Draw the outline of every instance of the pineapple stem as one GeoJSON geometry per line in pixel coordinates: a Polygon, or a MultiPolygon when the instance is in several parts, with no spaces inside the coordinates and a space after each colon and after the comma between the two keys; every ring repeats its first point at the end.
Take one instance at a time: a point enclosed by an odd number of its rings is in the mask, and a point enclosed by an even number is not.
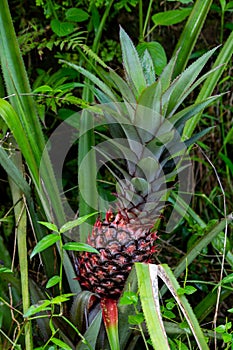
{"type": "Polygon", "coordinates": [[[120,350],[119,338],[118,331],[118,315],[117,300],[112,299],[108,298],[102,298],[101,301],[102,314],[104,323],[108,338],[111,350],[120,350]]]}

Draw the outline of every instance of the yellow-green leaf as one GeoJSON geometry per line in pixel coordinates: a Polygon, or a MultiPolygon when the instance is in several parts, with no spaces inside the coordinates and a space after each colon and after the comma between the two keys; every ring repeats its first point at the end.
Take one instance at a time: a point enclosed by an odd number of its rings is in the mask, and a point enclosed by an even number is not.
{"type": "Polygon", "coordinates": [[[50,288],[54,286],[59,283],[61,279],[60,276],[56,275],[54,276],[48,280],[47,285],[46,283],[46,288],[50,288]]]}

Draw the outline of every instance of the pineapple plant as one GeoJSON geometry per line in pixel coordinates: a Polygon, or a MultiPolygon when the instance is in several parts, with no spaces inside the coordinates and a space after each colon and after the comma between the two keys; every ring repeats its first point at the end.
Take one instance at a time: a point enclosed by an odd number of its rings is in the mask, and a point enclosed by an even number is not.
{"type": "Polygon", "coordinates": [[[192,144],[209,130],[198,133],[189,140],[182,140],[183,129],[186,121],[212,103],[219,96],[214,96],[185,107],[183,103],[193,90],[201,84],[211,72],[200,75],[201,71],[216,49],[211,50],[199,58],[177,77],[173,79],[173,74],[176,63],[175,55],[165,67],[160,77],[156,77],[153,62],[147,49],[140,59],[134,45],[125,31],[121,27],[120,32],[120,39],[125,77],[123,78],[110,68],[107,73],[99,69],[99,78],[81,67],[68,62],[64,62],[77,70],[93,82],[95,95],[100,104],[97,105],[99,113],[107,122],[112,137],[103,136],[104,142],[96,147],[100,162],[109,164],[107,166],[117,180],[116,191],[116,201],[110,208],[106,208],[105,219],[98,218],[86,242],[97,249],[99,253],[82,252],[75,257],[75,264],[77,272],[77,277],[82,287],[98,295],[101,299],[103,317],[109,337],[111,339],[111,322],[117,324],[116,306],[134,262],[153,263],[153,255],[156,251],[157,230],[161,215],[167,209],[165,204],[170,192],[175,185],[179,174],[189,165],[182,162],[186,160],[187,147],[192,144]]]}

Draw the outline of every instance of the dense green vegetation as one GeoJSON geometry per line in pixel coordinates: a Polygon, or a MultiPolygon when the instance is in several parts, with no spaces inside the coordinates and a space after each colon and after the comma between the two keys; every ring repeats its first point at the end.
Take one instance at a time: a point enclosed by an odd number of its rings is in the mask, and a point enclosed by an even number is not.
{"type": "MultiPolygon", "coordinates": [[[[233,2],[224,0],[166,1],[119,0],[73,1],[38,0],[34,2],[3,0],[0,9],[0,188],[1,192],[0,241],[0,349],[82,349],[231,349],[233,345],[232,292],[233,273],[232,196],[233,158],[232,104],[233,2]],[[153,264],[136,263],[127,280],[124,292],[118,304],[119,319],[112,313],[112,323],[102,324],[99,297],[90,291],[82,289],[77,279],[76,254],[84,251],[94,255],[97,251],[86,243],[98,214],[105,217],[106,203],[113,205],[116,183],[130,173],[129,154],[118,140],[123,131],[125,140],[139,140],[136,135],[142,128],[146,133],[140,135],[144,145],[160,154],[157,158],[163,168],[165,159],[169,160],[166,181],[167,190],[159,217],[154,222],[157,231],[156,250],[153,264]],[[143,110],[156,112],[152,123],[139,124],[133,133],[134,122],[128,120],[135,106],[142,106],[143,110]],[[118,162],[101,146],[104,140],[117,149],[125,156],[118,162]],[[170,149],[170,157],[159,151],[175,137],[180,147],[170,149]],[[157,122],[161,132],[156,131],[156,145],[145,140],[157,122]],[[193,163],[181,173],[180,158],[193,163]],[[98,154],[98,149],[107,157],[106,166],[102,166],[103,159],[98,154]],[[179,134],[179,138],[170,128],[170,124],[179,134]],[[114,110],[119,107],[117,118],[114,110]]],[[[131,181],[137,194],[145,191],[143,174],[131,181]]],[[[143,170],[148,176],[156,166],[146,161],[143,170]]]]}

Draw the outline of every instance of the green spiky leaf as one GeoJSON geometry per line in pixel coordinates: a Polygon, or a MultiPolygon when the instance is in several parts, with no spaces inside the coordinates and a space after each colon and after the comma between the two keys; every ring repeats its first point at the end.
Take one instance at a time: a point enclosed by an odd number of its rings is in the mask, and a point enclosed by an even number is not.
{"type": "Polygon", "coordinates": [[[209,59],[214,53],[217,49],[217,47],[214,48],[203,55],[193,63],[183,72],[180,75],[170,86],[165,93],[163,97],[163,105],[167,106],[166,110],[166,114],[170,113],[179,106],[187,95],[187,91],[189,91],[191,86],[209,59]]]}
{"type": "Polygon", "coordinates": [[[158,174],[159,170],[161,167],[156,159],[151,157],[145,157],[138,162],[137,166],[144,170],[148,182],[150,182],[155,179],[155,174],[158,174]]]}
{"type": "Polygon", "coordinates": [[[146,82],[141,63],[136,49],[133,43],[126,32],[121,28],[120,29],[120,40],[122,52],[123,59],[123,63],[125,70],[126,74],[126,78],[131,89],[135,91],[137,96],[139,96],[146,87],[146,82]]]}
{"type": "Polygon", "coordinates": [[[146,82],[147,85],[150,85],[155,82],[155,71],[153,61],[150,55],[148,50],[145,50],[141,58],[141,63],[144,75],[146,82]]]}
{"type": "Polygon", "coordinates": [[[150,191],[150,187],[148,181],[147,182],[144,178],[134,177],[131,182],[133,185],[136,192],[137,193],[141,193],[143,195],[147,194],[150,191]]]}
{"type": "Polygon", "coordinates": [[[87,70],[79,66],[69,62],[68,61],[60,60],[61,63],[64,63],[82,74],[89,79],[105,93],[112,101],[117,101],[116,97],[108,86],[104,83],[97,77],[93,74],[91,73],[87,70]]]}
{"type": "Polygon", "coordinates": [[[159,299],[157,281],[157,276],[149,277],[148,273],[148,269],[149,265],[137,263],[135,264],[138,282],[140,297],[141,302],[143,310],[149,333],[154,349],[162,350],[169,349],[168,341],[162,320],[159,304],[159,299]],[[156,297],[154,297],[153,293],[156,293],[156,297]],[[153,285],[151,284],[153,280],[153,285]]]}

